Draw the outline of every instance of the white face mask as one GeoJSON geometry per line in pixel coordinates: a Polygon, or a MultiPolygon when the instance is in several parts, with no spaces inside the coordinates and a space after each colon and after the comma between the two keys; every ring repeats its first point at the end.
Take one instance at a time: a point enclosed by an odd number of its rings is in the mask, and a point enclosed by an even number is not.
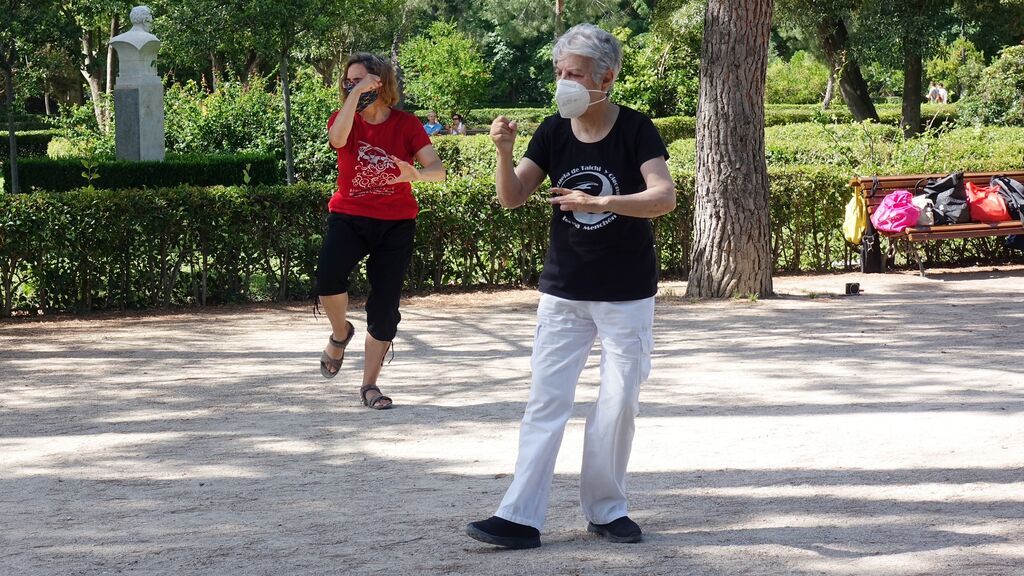
{"type": "Polygon", "coordinates": [[[564,118],[576,118],[584,114],[590,105],[600,102],[607,99],[607,93],[597,90],[589,90],[584,86],[576,81],[568,80],[558,80],[556,84],[555,100],[560,115],[564,118]],[[590,102],[589,92],[594,92],[605,94],[604,98],[594,102],[590,102]]]}

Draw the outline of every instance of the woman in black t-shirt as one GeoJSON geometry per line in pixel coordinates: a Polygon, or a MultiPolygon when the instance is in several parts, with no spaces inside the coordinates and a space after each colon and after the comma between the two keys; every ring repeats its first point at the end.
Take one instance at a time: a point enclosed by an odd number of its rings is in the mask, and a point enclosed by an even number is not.
{"type": "Polygon", "coordinates": [[[524,158],[515,166],[512,154],[517,124],[499,116],[489,130],[497,149],[496,187],[499,200],[506,209],[523,205],[548,176],[551,182],[551,240],[540,281],[541,296],[532,359],[532,388],[521,426],[519,452],[513,481],[494,517],[468,525],[467,534],[477,540],[510,548],[540,547],[539,530],[543,527],[556,455],[573,405],[574,389],[596,337],[601,339],[601,389],[594,410],[587,416],[580,486],[582,507],[589,523],[587,529],[614,542],[638,542],[642,531],[626,514],[625,473],[631,446],[640,385],[649,375],[657,272],[651,218],[673,211],[676,192],[666,164],[668,153],[651,120],[637,111],[612,103],[608,98],[621,64],[621,47],[613,35],[587,23],[569,29],[552,50],[557,82],[555,98],[560,114],[545,119],[532,138],[524,158]]]}

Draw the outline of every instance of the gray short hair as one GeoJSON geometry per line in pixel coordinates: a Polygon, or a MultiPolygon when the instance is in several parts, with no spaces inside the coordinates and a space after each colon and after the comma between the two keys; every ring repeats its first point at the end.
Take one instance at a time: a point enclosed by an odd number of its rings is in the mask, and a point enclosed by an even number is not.
{"type": "Polygon", "coordinates": [[[553,62],[556,66],[559,60],[568,55],[576,55],[590,58],[594,63],[593,78],[595,82],[600,82],[607,71],[613,69],[613,76],[617,76],[622,64],[622,51],[620,43],[615,36],[595,25],[584,23],[572,27],[559,38],[552,50],[553,62]]]}

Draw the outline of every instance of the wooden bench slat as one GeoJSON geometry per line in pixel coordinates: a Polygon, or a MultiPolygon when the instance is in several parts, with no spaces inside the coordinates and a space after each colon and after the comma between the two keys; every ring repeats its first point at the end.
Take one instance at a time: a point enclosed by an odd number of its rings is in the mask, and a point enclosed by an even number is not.
{"type": "Polygon", "coordinates": [[[1020,228],[1022,225],[1018,219],[998,222],[973,222],[958,224],[937,225],[924,227],[909,227],[907,231],[916,231],[920,232],[929,231],[943,232],[947,231],[964,230],[988,230],[993,231],[1008,228],[1020,228]]]}
{"type": "MultiPolygon", "coordinates": [[[[918,174],[914,175],[879,176],[879,189],[875,196],[883,190],[889,191],[902,188],[911,188],[920,181],[932,178],[936,179],[944,177],[949,174],[918,174]]],[[[1010,170],[1006,171],[964,173],[964,182],[982,183],[987,184],[993,176],[1006,176],[1019,180],[1024,180],[1024,170],[1010,170]]],[[[859,176],[851,179],[850,186],[859,187],[865,192],[870,191],[873,183],[872,176],[859,176]]]]}
{"type": "Polygon", "coordinates": [[[982,229],[957,229],[946,231],[940,231],[928,230],[916,231],[912,229],[905,230],[903,234],[909,240],[914,242],[921,241],[946,239],[1006,236],[1017,234],[1024,234],[1024,228],[1018,222],[1016,226],[1009,227],[982,229]]]}

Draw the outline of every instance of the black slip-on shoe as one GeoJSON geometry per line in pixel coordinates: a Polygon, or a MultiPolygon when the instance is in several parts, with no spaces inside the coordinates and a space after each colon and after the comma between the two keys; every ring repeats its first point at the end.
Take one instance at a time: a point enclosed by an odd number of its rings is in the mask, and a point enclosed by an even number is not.
{"type": "Polygon", "coordinates": [[[587,527],[588,532],[597,534],[607,539],[608,541],[618,543],[634,543],[642,541],[642,531],[640,527],[626,515],[606,524],[597,524],[590,522],[587,527]]]}
{"type": "Polygon", "coordinates": [[[536,528],[512,522],[496,516],[492,516],[486,520],[473,522],[467,525],[466,532],[469,537],[482,542],[511,549],[525,549],[541,547],[540,534],[536,528]]]}

